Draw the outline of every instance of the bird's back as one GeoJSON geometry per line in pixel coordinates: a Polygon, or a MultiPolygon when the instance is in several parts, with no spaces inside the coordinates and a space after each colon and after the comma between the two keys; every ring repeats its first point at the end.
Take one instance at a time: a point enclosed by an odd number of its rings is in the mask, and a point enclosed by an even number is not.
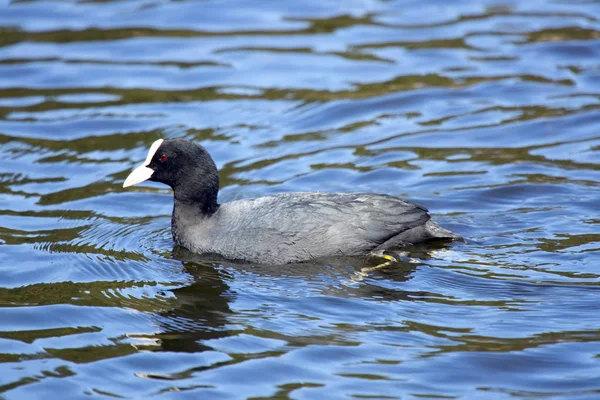
{"type": "Polygon", "coordinates": [[[262,263],[284,263],[337,255],[355,255],[368,253],[396,236],[413,228],[425,225],[431,219],[425,208],[389,195],[372,194],[297,193],[281,194],[225,203],[209,218],[178,233],[180,243],[192,251],[215,254],[230,259],[244,260],[262,263]]]}

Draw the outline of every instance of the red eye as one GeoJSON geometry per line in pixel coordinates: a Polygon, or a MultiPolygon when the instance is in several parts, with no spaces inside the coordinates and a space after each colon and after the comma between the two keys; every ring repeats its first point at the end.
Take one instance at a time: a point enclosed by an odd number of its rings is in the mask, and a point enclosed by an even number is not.
{"type": "Polygon", "coordinates": [[[164,154],[162,154],[159,158],[160,161],[163,162],[167,161],[167,156],[164,154]]]}

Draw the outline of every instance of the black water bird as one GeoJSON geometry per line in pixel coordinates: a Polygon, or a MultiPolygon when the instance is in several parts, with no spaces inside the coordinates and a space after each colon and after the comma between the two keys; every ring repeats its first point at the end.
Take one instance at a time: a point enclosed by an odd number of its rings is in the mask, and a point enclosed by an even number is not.
{"type": "Polygon", "coordinates": [[[173,238],[176,243],[196,253],[219,257],[230,260],[264,264],[281,264],[342,255],[348,256],[369,254],[436,239],[457,239],[461,237],[435,224],[424,207],[389,195],[366,193],[320,193],[315,192],[285,193],[223,203],[217,203],[219,185],[218,170],[210,155],[202,146],[183,139],[159,139],[153,143],[144,163],[132,171],[125,181],[123,187],[135,185],[147,180],[164,183],[174,190],[174,205],[171,224],[173,238]]]}

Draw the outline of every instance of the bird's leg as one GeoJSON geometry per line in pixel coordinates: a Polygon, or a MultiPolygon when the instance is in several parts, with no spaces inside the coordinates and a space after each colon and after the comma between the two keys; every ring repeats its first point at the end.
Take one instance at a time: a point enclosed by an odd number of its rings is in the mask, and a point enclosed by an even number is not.
{"type": "Polygon", "coordinates": [[[359,272],[355,273],[363,277],[367,277],[369,272],[370,272],[384,268],[394,263],[398,262],[398,260],[394,257],[390,255],[386,254],[380,254],[382,255],[377,255],[380,257],[388,261],[386,261],[373,267],[365,267],[361,268],[359,272]]]}
{"type": "Polygon", "coordinates": [[[398,259],[393,256],[381,253],[375,255],[388,261],[386,261],[373,267],[364,267],[359,270],[354,272],[351,276],[347,284],[355,284],[364,280],[368,276],[370,272],[378,270],[386,267],[398,262],[398,259]]]}

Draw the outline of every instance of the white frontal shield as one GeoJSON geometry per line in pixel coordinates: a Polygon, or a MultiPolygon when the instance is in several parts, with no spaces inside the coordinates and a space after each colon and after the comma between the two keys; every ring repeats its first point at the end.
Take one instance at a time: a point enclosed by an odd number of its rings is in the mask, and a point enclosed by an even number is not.
{"type": "Polygon", "coordinates": [[[148,167],[152,159],[163,141],[163,139],[159,139],[152,144],[150,148],[146,159],[143,164],[134,169],[129,175],[124,182],[123,185],[124,188],[132,186],[138,184],[147,180],[151,177],[154,172],[154,170],[148,167]]]}

